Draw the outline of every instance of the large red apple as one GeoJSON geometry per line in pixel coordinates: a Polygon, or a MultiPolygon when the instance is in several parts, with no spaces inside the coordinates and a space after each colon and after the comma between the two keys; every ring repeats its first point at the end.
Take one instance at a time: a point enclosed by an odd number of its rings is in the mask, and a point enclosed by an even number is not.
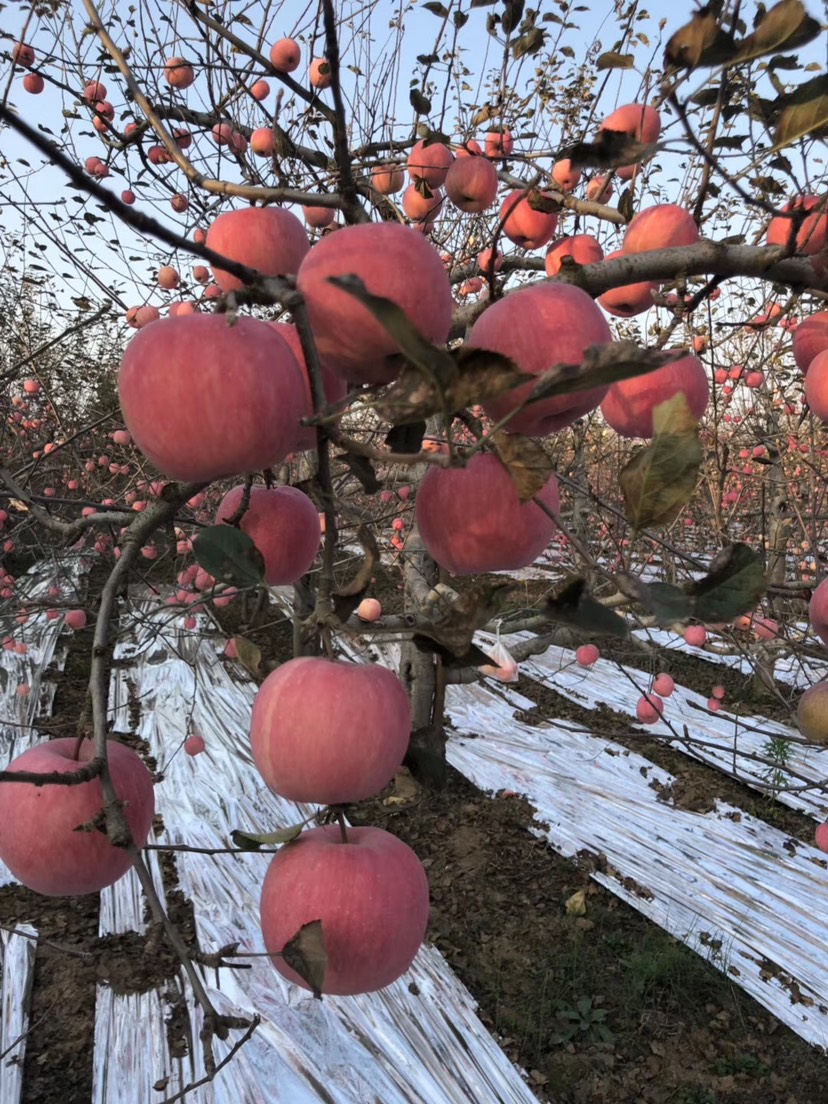
{"type": "MultiPolygon", "coordinates": [[[[320,991],[332,995],[352,995],[375,991],[391,984],[409,969],[424,939],[429,913],[429,890],[426,872],[414,851],[392,834],[375,827],[347,828],[347,843],[343,842],[337,824],[308,830],[280,850],[267,869],[261,897],[261,923],[265,947],[271,955],[278,955],[307,922],[320,921],[328,965],[320,991]]],[[[307,983],[279,957],[272,957],[273,964],[285,978],[309,990],[307,983]]]]}
{"type": "Polygon", "coordinates": [[[803,374],[807,373],[811,363],[816,356],[828,348],[828,310],[814,313],[800,322],[793,335],[793,353],[796,364],[803,374]]]}
{"type": "MultiPolygon", "coordinates": [[[[314,409],[311,383],[298,331],[294,324],[275,322],[267,323],[286,341],[294,355],[304,375],[306,387],[306,402],[300,417],[310,416],[314,409]]],[[[322,374],[325,397],[328,404],[336,403],[343,399],[347,392],[347,383],[342,377],[323,365],[322,374]]],[[[298,426],[296,436],[289,450],[295,452],[311,450],[317,448],[317,434],[315,428],[298,426]]]]}
{"type": "MultiPolygon", "coordinates": [[[[230,211],[218,216],[208,229],[206,243],[209,248],[224,256],[271,276],[295,274],[310,247],[306,231],[297,217],[288,210],[271,207],[251,207],[230,211]]],[[[213,268],[214,279],[223,291],[238,290],[245,286],[242,281],[223,270],[213,268]]]]}
{"type": "Polygon", "coordinates": [[[665,203],[646,209],[635,216],[630,222],[625,234],[622,253],[631,254],[693,244],[699,241],[699,228],[690,212],[675,204],[665,203]]]}
{"type": "Polygon", "coordinates": [[[410,705],[404,687],[397,676],[385,667],[302,656],[282,664],[265,679],[257,693],[252,712],[251,739],[254,761],[265,782],[274,792],[290,800],[326,805],[356,802],[377,794],[391,779],[406,753],[411,729],[410,705]]]}
{"type": "Polygon", "coordinates": [[[454,156],[449,147],[439,142],[433,142],[427,145],[421,140],[414,145],[409,155],[407,165],[410,178],[413,182],[424,181],[431,189],[441,187],[445,181],[449,170],[454,160],[454,156]]]}
{"type": "Polygon", "coordinates": [[[810,364],[805,379],[805,397],[811,410],[815,416],[824,422],[828,422],[828,348],[816,355],[810,364]]]}
{"type": "MultiPolygon", "coordinates": [[[[503,297],[487,309],[474,324],[468,338],[468,345],[489,349],[509,357],[522,372],[537,376],[557,364],[579,365],[588,347],[612,341],[610,329],[600,310],[585,292],[574,286],[559,284],[543,284],[522,289],[503,297]]],[[[541,400],[526,407],[507,425],[511,431],[536,436],[544,436],[567,426],[597,406],[606,394],[606,387],[585,390],[541,400]]],[[[521,406],[536,385],[531,381],[485,403],[487,415],[496,421],[521,406]]]]}
{"type": "Polygon", "coordinates": [[[827,646],[828,644],[828,578],[821,582],[813,593],[809,605],[809,620],[814,631],[827,646]]]}
{"type": "Polygon", "coordinates": [[[297,422],[306,410],[307,387],[304,375],[288,345],[267,323],[239,316],[231,326],[224,315],[193,314],[160,320],[138,333],[129,344],[121,364],[118,385],[123,418],[137,447],[169,478],[206,483],[216,478],[265,469],[283,460],[295,442],[297,422]]]}
{"type": "Polygon", "coordinates": [[[305,301],[321,360],[345,378],[362,383],[385,383],[396,377],[402,364],[397,343],[371,314],[353,296],[327,282],[330,276],[356,275],[373,294],[388,298],[398,305],[427,340],[442,345],[450,330],[453,302],[449,278],[437,251],[420,233],[408,227],[389,222],[354,225],[343,228],[319,241],[304,260],[297,275],[297,286],[305,301]]]}
{"type": "Polygon", "coordinates": [[[619,381],[611,386],[601,405],[602,414],[610,426],[621,436],[648,438],[654,436],[653,413],[655,407],[683,392],[692,416],[698,420],[704,414],[709,398],[709,379],[702,363],[695,356],[689,355],[652,372],[619,381]]]}
{"type": "MultiPolygon", "coordinates": [[[[606,312],[617,317],[631,317],[644,312],[654,306],[654,293],[658,287],[657,283],[649,281],[642,281],[633,284],[612,288],[598,297],[597,301],[606,312]]],[[[606,260],[614,259],[623,255],[622,251],[618,250],[607,255],[606,260]]]]}
{"type": "Polygon", "coordinates": [[[574,263],[581,265],[601,262],[604,256],[603,250],[597,239],[588,234],[579,234],[561,238],[551,244],[547,250],[545,262],[545,269],[547,276],[551,277],[556,275],[561,269],[564,257],[570,257],[574,263]]]}
{"type": "MultiPolygon", "coordinates": [[[[97,892],[119,880],[132,864],[126,851],[111,844],[103,831],[75,831],[95,818],[103,809],[103,796],[99,778],[78,785],[66,786],[0,782],[0,858],[23,885],[44,896],[73,896],[97,892]]],[[[154,816],[153,778],[138,755],[125,745],[112,741],[108,745],[108,761],[115,790],[121,801],[136,846],[144,847],[154,816]]],[[[70,774],[92,758],[95,746],[89,741],[82,742],[77,760],[73,758],[77,747],[77,739],[68,737],[37,745],[20,755],[6,769],[12,771],[70,774]]]]}
{"type": "Polygon", "coordinates": [[[549,213],[533,208],[532,203],[542,199],[542,194],[535,191],[528,192],[518,189],[509,193],[502,202],[500,210],[503,232],[512,242],[522,248],[529,250],[540,248],[551,240],[557,227],[558,217],[557,213],[549,213]]]}
{"type": "Polygon", "coordinates": [[[453,204],[463,211],[473,213],[482,212],[494,202],[498,186],[497,172],[491,161],[483,157],[468,156],[456,159],[448,170],[445,182],[446,193],[453,204]]]}
{"type": "MultiPolygon", "coordinates": [[[[549,544],[556,528],[551,518],[534,502],[521,503],[515,486],[506,468],[494,454],[476,454],[464,468],[430,468],[418,489],[416,503],[416,518],[419,531],[428,552],[438,564],[455,575],[467,575],[525,567],[534,562],[549,544]]],[[[557,480],[552,476],[537,497],[557,514],[560,505],[557,480]]]]}
{"type": "Polygon", "coordinates": [[[818,211],[805,216],[799,223],[799,228],[794,237],[794,219],[783,216],[777,216],[770,221],[767,234],[767,244],[787,248],[792,241],[794,252],[809,255],[819,253],[825,246],[828,227],[828,213],[826,213],[826,198],[807,194],[787,202],[783,208],[784,211],[797,211],[808,212],[819,206],[818,211]]]}
{"type": "MultiPolygon", "coordinates": [[[[285,486],[266,487],[255,485],[251,489],[248,508],[241,518],[240,527],[252,539],[264,558],[266,583],[271,586],[292,584],[310,570],[319,547],[321,537],[318,510],[308,496],[296,488],[285,486]]],[[[242,500],[244,487],[240,485],[229,491],[224,497],[217,510],[215,520],[217,524],[234,516],[242,500]]]]}

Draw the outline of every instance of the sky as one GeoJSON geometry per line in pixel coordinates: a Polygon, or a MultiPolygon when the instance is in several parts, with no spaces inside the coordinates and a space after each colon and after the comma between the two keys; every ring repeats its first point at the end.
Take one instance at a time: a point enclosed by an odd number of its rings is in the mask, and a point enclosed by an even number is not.
{"type": "MultiPolygon", "coordinates": [[[[97,305],[110,292],[121,308],[147,301],[163,305],[171,296],[147,289],[158,266],[175,260],[164,246],[137,235],[68,185],[65,176],[53,167],[42,168],[42,157],[8,129],[0,133],[0,151],[5,159],[0,190],[18,203],[16,211],[5,203],[0,210],[7,244],[15,229],[24,236],[29,273],[51,280],[62,303],[88,300],[97,305]],[[47,229],[57,234],[64,246],[48,242],[47,229]]],[[[349,14],[342,27],[343,62],[353,64],[360,72],[343,71],[347,98],[373,136],[390,132],[383,126],[393,105],[396,138],[410,136],[413,112],[408,102],[409,82],[421,69],[416,57],[430,51],[444,20],[420,4],[381,3],[337,5],[338,10],[349,14]],[[395,26],[405,28],[401,49],[395,49],[395,26]],[[363,35],[370,14],[370,36],[363,35]]],[[[54,21],[44,19],[30,39],[42,55],[47,54],[59,30],[65,44],[77,37],[77,54],[85,64],[63,72],[45,65],[67,88],[48,87],[37,97],[22,90],[20,70],[11,79],[8,63],[0,68],[0,86],[12,105],[29,121],[57,136],[61,127],[71,127],[75,159],[107,154],[76,97],[82,78],[97,77],[95,38],[79,36],[86,18],[81,0],[71,0],[54,21]],[[71,11],[74,31],[66,19],[71,11]]],[[[665,41],[691,14],[664,0],[622,9],[624,20],[632,13],[638,40],[635,69],[597,72],[593,88],[602,91],[596,122],[620,103],[638,99],[649,63],[661,61],[665,41]]],[[[555,63],[612,50],[619,36],[619,16],[612,4],[601,1],[573,5],[564,18],[560,4],[541,4],[539,12],[570,23],[565,30],[553,19],[539,24],[548,31],[548,45],[560,52],[547,72],[555,97],[579,94],[556,77],[555,63]]],[[[186,15],[176,5],[136,3],[135,27],[114,26],[114,38],[123,47],[135,35],[133,56],[140,57],[146,41],[153,59],[176,53],[203,56],[203,45],[186,15]],[[160,11],[170,12],[175,24],[151,17],[160,11]]],[[[232,11],[237,18],[231,29],[249,42],[259,40],[265,52],[278,37],[295,34],[306,50],[318,25],[315,5],[253,3],[242,5],[214,4],[212,11],[232,11]]],[[[485,101],[484,79],[500,71],[504,51],[485,30],[488,13],[502,10],[502,4],[471,9],[467,0],[451,6],[469,14],[458,38],[468,74],[451,89],[462,105],[477,104],[485,101]]],[[[112,175],[102,182],[117,194],[129,186],[139,196],[137,206],[186,234],[209,219],[213,202],[198,208],[194,192],[190,210],[182,216],[170,210],[169,199],[176,188],[186,191],[177,169],[169,173],[170,188],[160,190],[147,181],[135,163],[114,157],[112,175]]],[[[529,80],[537,91],[539,56],[508,65],[501,86],[513,95],[529,80]]],[[[220,161],[209,137],[201,136],[196,142],[210,174],[240,180],[237,165],[225,156],[220,161]]],[[[677,195],[690,184],[681,157],[664,154],[661,181],[677,195]]],[[[11,4],[0,11],[4,50],[21,34],[26,14],[21,4],[11,4]]],[[[279,120],[296,135],[307,122],[304,104],[287,94],[279,120]]],[[[186,96],[187,105],[198,107],[208,103],[207,87],[215,76],[204,70],[186,96]]],[[[441,91],[433,96],[431,123],[454,133],[454,106],[443,112],[441,91]]],[[[276,83],[271,79],[272,92],[262,109],[247,100],[239,117],[264,122],[273,106],[276,83]]],[[[804,61],[824,65],[825,37],[801,51],[804,61]]],[[[104,76],[119,119],[130,107],[116,91],[120,81],[104,76]]],[[[687,93],[703,87],[708,75],[702,71],[689,78],[687,93]]],[[[99,4],[105,22],[111,10],[126,12],[123,3],[99,4]]],[[[582,135],[563,135],[552,127],[548,132],[556,142],[582,135]]],[[[676,120],[665,129],[665,138],[677,134],[676,120]]],[[[180,268],[188,271],[191,263],[182,255],[180,268]]],[[[328,131],[321,125],[315,129],[322,140],[328,131]]],[[[453,43],[451,25],[443,45],[453,43]]],[[[526,139],[524,148],[531,149],[537,140],[526,139]]],[[[542,114],[536,110],[532,127],[542,114]]]]}

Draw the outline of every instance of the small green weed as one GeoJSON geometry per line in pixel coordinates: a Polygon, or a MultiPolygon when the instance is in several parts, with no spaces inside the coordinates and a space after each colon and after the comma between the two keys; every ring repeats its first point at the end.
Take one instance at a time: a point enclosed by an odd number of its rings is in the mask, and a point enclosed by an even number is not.
{"type": "Polygon", "coordinates": [[[559,1044],[569,1042],[579,1036],[590,1042],[596,1041],[610,1043],[614,1041],[614,1034],[606,1023],[607,1010],[595,1006],[592,997],[579,997],[573,1006],[559,1001],[556,1006],[556,1021],[560,1028],[549,1037],[552,1044],[559,1044]]]}

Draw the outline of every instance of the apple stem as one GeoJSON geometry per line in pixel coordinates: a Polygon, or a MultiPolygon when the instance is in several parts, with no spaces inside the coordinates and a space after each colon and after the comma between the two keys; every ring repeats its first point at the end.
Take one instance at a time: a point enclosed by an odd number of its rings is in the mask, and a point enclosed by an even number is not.
{"type": "Polygon", "coordinates": [[[346,824],[344,813],[341,810],[336,812],[336,817],[340,830],[341,842],[345,844],[349,843],[347,835],[346,824]]]}
{"type": "Polygon", "coordinates": [[[80,751],[83,742],[88,738],[86,734],[80,734],[77,738],[73,749],[71,758],[75,761],[79,761],[80,751]]]}

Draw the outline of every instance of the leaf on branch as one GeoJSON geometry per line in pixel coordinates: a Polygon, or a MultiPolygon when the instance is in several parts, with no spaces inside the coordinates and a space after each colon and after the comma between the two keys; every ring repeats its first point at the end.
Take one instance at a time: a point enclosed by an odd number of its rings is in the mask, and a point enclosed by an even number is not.
{"type": "Polygon", "coordinates": [[[658,582],[654,583],[646,583],[636,577],[620,572],[616,577],[616,581],[622,593],[641,604],[646,610],[654,616],[658,625],[667,626],[690,619],[691,614],[691,605],[687,595],[681,588],[672,584],[658,582]]]}
{"type": "Polygon", "coordinates": [[[411,88],[409,94],[409,100],[411,105],[418,114],[427,115],[431,112],[432,106],[431,100],[426,96],[417,88],[411,88]]]}
{"type": "Polygon", "coordinates": [[[736,44],[735,51],[726,62],[728,66],[748,61],[783,48],[798,49],[814,39],[820,32],[821,28],[819,22],[811,17],[800,0],[782,0],[764,14],[749,37],[736,44]]]}
{"type": "Polygon", "coordinates": [[[456,412],[472,404],[483,403],[534,378],[520,371],[512,361],[502,355],[488,350],[463,346],[453,351],[435,350],[441,357],[446,357],[451,363],[453,375],[431,376],[416,368],[406,367],[396,381],[388,387],[382,399],[375,407],[382,418],[398,424],[418,422],[435,414],[456,412]]]}
{"type": "Polygon", "coordinates": [[[533,56],[541,50],[545,42],[546,32],[542,29],[538,27],[533,27],[519,36],[512,46],[512,51],[513,57],[517,60],[524,56],[533,56]]]}
{"type": "Polygon", "coordinates": [[[655,408],[653,418],[656,434],[654,440],[635,454],[620,472],[619,481],[624,498],[627,517],[636,529],[673,522],[690,498],[696,486],[703,455],[696,422],[689,409],[684,395],[680,393],[655,408]]]}
{"type": "Polygon", "coordinates": [[[303,925],[296,934],[284,947],[281,953],[284,962],[300,976],[308,985],[317,999],[321,999],[328,959],[325,947],[322,920],[315,920],[303,925]]]}
{"type": "Polygon", "coordinates": [[[521,503],[527,503],[543,490],[553,471],[552,461],[538,441],[526,436],[499,431],[492,437],[500,461],[505,466],[516,489],[521,503]]]}
{"type": "Polygon", "coordinates": [[[703,579],[686,584],[686,588],[693,604],[693,615],[704,622],[726,622],[753,609],[767,589],[767,581],[764,574],[760,557],[744,543],[735,543],[717,555],[711,564],[709,572],[703,579]]]}
{"type": "Polygon", "coordinates": [[[686,350],[666,352],[642,348],[634,342],[624,341],[589,347],[585,352],[583,361],[579,364],[559,364],[551,367],[538,377],[536,385],[527,401],[527,405],[550,397],[582,390],[605,387],[621,380],[644,375],[687,356],[686,350]]]}
{"type": "Polygon", "coordinates": [[[351,580],[336,591],[333,596],[334,614],[343,622],[347,620],[358,606],[371,582],[380,559],[380,555],[374,538],[368,526],[360,525],[357,536],[364,552],[363,559],[351,580]]]}
{"type": "Polygon", "coordinates": [[[603,636],[626,637],[629,631],[625,619],[599,602],[588,593],[585,580],[579,577],[570,580],[558,591],[546,597],[539,612],[553,622],[564,624],[577,629],[582,632],[603,636]]]}
{"type": "Polygon", "coordinates": [[[478,582],[458,597],[442,615],[427,626],[419,627],[412,640],[419,649],[440,653],[446,666],[479,666],[489,662],[489,658],[482,650],[472,643],[473,634],[499,614],[517,585],[512,580],[498,579],[489,582],[478,582]]]}
{"type": "Polygon", "coordinates": [[[276,846],[288,843],[297,838],[305,827],[301,823],[280,829],[272,833],[256,834],[233,830],[230,835],[235,846],[246,851],[256,851],[262,846],[276,846]]]}
{"type": "Polygon", "coordinates": [[[245,637],[236,634],[233,638],[236,649],[238,659],[250,674],[255,678],[259,678],[263,673],[261,669],[262,651],[257,645],[245,637]]]}
{"type": "Polygon", "coordinates": [[[657,151],[657,143],[644,143],[624,132],[602,129],[593,142],[578,142],[562,151],[559,157],[570,159],[573,169],[593,168],[610,169],[640,163],[650,159],[657,151]]]}
{"type": "Polygon", "coordinates": [[[617,209],[627,223],[632,220],[635,211],[635,206],[633,196],[633,191],[631,187],[626,187],[620,196],[617,205],[617,209]]]}
{"type": "Polygon", "coordinates": [[[823,135],[828,131],[828,77],[823,75],[815,78],[798,87],[794,92],[781,97],[776,101],[781,110],[777,120],[775,135],[775,146],[779,148],[790,144],[800,138],[810,134],[818,136],[823,135]]]}
{"type": "Polygon", "coordinates": [[[507,35],[517,28],[523,16],[524,6],[524,0],[503,0],[504,9],[501,20],[504,33],[507,35]]]}
{"type": "Polygon", "coordinates": [[[449,13],[443,4],[438,2],[431,2],[431,0],[423,5],[424,9],[440,17],[447,17],[449,13]]]}
{"type": "Polygon", "coordinates": [[[359,482],[367,494],[374,494],[381,490],[381,484],[377,478],[370,460],[366,457],[345,452],[335,455],[336,459],[344,462],[352,474],[359,482]]]}
{"type": "Polygon", "coordinates": [[[422,447],[422,442],[427,428],[425,420],[418,420],[408,424],[393,425],[391,429],[385,437],[384,442],[394,453],[418,453],[422,447]]]}
{"type": "Polygon", "coordinates": [[[476,8],[487,7],[491,6],[498,1],[496,0],[471,0],[470,8],[472,9],[476,8]]]}
{"type": "Polygon", "coordinates": [[[460,29],[467,23],[469,16],[467,12],[458,11],[453,12],[453,21],[456,28],[460,29]]]}
{"type": "Polygon", "coordinates": [[[671,64],[678,68],[693,69],[700,65],[713,66],[721,64],[733,53],[733,37],[731,33],[725,32],[719,23],[718,18],[721,8],[721,4],[711,3],[695,12],[690,22],[673,34],[669,40],[665,52],[665,64],[671,64]]]}
{"type": "Polygon", "coordinates": [[[527,196],[527,203],[531,209],[546,214],[553,213],[557,214],[564,210],[563,205],[556,199],[547,193],[541,192],[534,188],[527,196]]]}
{"type": "Polygon", "coordinates": [[[499,109],[487,103],[475,113],[471,120],[471,127],[476,128],[481,126],[497,115],[499,109]]]}
{"type": "Polygon", "coordinates": [[[628,69],[633,67],[634,63],[634,56],[629,54],[621,54],[613,52],[607,52],[599,56],[596,62],[596,67],[599,71],[603,70],[620,69],[628,69]]]}
{"type": "Polygon", "coordinates": [[[262,582],[264,575],[264,558],[250,537],[238,527],[223,524],[203,528],[193,541],[193,553],[198,564],[218,581],[244,587],[254,586],[262,582]]]}

